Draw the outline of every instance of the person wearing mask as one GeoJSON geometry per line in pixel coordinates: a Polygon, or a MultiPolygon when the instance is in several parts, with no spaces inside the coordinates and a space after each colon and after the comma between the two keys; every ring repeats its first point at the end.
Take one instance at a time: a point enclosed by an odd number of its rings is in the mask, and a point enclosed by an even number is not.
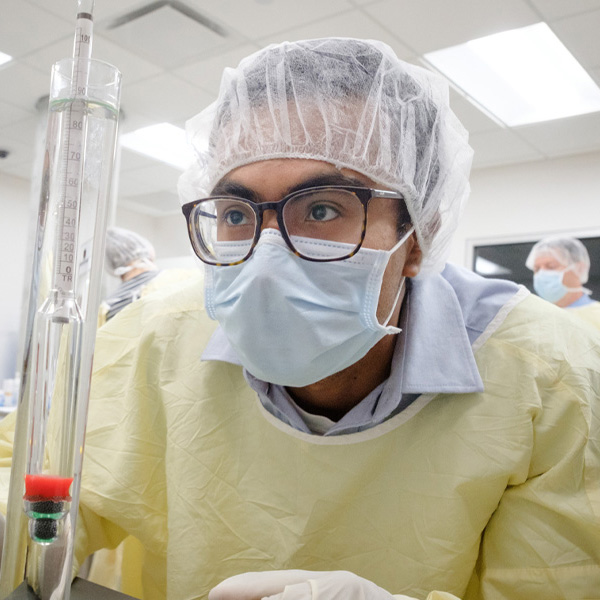
{"type": "Polygon", "coordinates": [[[583,286],[589,279],[590,263],[589,254],[584,244],[578,239],[565,236],[551,236],[541,240],[534,245],[529,254],[526,261],[526,266],[533,271],[533,286],[538,295],[548,301],[562,308],[568,309],[575,315],[585,320],[600,329],[600,302],[591,299],[591,291],[583,286]]]}
{"type": "Polygon", "coordinates": [[[145,600],[202,598],[304,600],[476,599],[593,598],[600,587],[600,453],[599,432],[600,348],[596,339],[566,316],[513,282],[487,279],[445,262],[469,189],[468,179],[472,156],[465,130],[449,108],[447,83],[431,72],[401,61],[385,43],[355,39],[329,38],[271,45],[225,70],[218,99],[187,124],[198,158],[179,183],[190,243],[205,267],[204,291],[195,281],[144,297],[98,331],[76,541],[76,563],[100,547],[115,546],[130,534],[145,548],[141,578],[145,600]]]}
{"type": "Polygon", "coordinates": [[[140,297],[144,288],[158,275],[159,271],[155,263],[155,249],[147,239],[133,231],[118,227],[109,227],[106,234],[105,260],[107,269],[112,276],[119,277],[122,282],[112,294],[101,303],[100,309],[99,324],[103,324],[132,302],[140,297]]]}

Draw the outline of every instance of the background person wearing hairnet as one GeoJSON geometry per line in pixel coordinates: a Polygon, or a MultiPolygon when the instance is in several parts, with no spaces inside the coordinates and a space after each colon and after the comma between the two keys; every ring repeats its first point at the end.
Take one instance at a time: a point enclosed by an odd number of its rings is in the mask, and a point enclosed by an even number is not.
{"type": "Polygon", "coordinates": [[[561,307],[570,309],[576,315],[591,323],[600,329],[600,303],[591,299],[591,291],[583,286],[589,279],[590,261],[589,254],[584,244],[576,238],[561,236],[551,236],[541,240],[534,245],[526,261],[526,266],[533,271],[533,282],[535,291],[540,297],[561,307]]]}
{"type": "Polygon", "coordinates": [[[158,275],[159,271],[155,263],[155,249],[147,239],[133,231],[118,227],[111,227],[107,229],[106,238],[105,260],[107,269],[112,276],[119,277],[122,282],[116,290],[106,299],[101,304],[100,309],[99,324],[102,324],[113,317],[126,306],[140,297],[144,287],[158,275]]]}
{"type": "Polygon", "coordinates": [[[187,124],[199,161],[181,180],[180,189],[193,249],[206,266],[204,297],[197,284],[184,284],[140,300],[98,332],[77,537],[77,560],[99,547],[117,544],[127,534],[137,537],[145,549],[142,579],[145,599],[234,598],[384,600],[392,598],[473,599],[592,598],[600,588],[600,523],[598,411],[600,344],[585,329],[511,281],[488,280],[444,262],[466,196],[471,154],[465,130],[449,109],[447,85],[432,73],[400,61],[386,44],[335,38],[272,45],[225,71],[217,101],[187,124]]]}

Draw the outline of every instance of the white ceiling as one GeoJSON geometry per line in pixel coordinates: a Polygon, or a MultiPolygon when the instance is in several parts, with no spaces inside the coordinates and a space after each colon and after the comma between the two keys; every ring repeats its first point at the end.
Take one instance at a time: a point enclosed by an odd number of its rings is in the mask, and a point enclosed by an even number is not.
{"type": "MultiPolygon", "coordinates": [[[[242,57],[270,42],[328,36],[345,36],[380,39],[391,45],[402,59],[417,63],[425,53],[493,33],[545,21],[589,73],[600,85],[600,0],[186,0],[167,2],[148,0],[95,0],[93,56],[116,65],[123,73],[121,133],[166,120],[180,127],[216,96],[220,75],[225,66],[235,66],[242,57]],[[156,9],[120,26],[118,18],[151,7],[156,9]],[[211,30],[186,15],[188,8],[213,26],[211,30]]],[[[36,101],[48,93],[51,63],[71,55],[77,0],[0,0],[0,51],[13,56],[14,60],[0,67],[0,150],[9,150],[9,157],[0,160],[0,171],[27,179],[31,178],[35,133],[41,118],[36,110],[36,101]]],[[[490,119],[457,93],[452,91],[451,105],[470,133],[475,153],[474,168],[487,167],[600,150],[600,112],[517,128],[505,128],[490,119]]],[[[151,215],[171,214],[179,210],[176,195],[177,170],[123,149],[119,175],[119,205],[151,215]]]]}

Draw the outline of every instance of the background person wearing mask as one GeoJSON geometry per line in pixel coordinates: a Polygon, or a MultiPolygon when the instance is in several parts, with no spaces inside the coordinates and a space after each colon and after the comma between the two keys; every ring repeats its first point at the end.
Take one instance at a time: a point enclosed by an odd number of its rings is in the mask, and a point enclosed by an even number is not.
{"type": "Polygon", "coordinates": [[[159,271],[155,263],[155,254],[154,247],[147,239],[133,231],[117,227],[111,227],[107,229],[105,255],[106,267],[110,274],[121,279],[121,284],[110,296],[101,303],[99,314],[99,325],[103,324],[132,302],[140,297],[144,287],[158,275],[159,271]]]}
{"type": "Polygon", "coordinates": [[[534,272],[533,279],[534,289],[540,297],[561,307],[571,309],[573,313],[591,323],[600,329],[600,303],[590,298],[591,292],[583,286],[589,279],[590,261],[589,254],[584,244],[576,238],[561,236],[551,236],[541,240],[534,245],[526,261],[526,266],[534,272]]]}
{"type": "Polygon", "coordinates": [[[102,546],[115,546],[128,534],[140,539],[145,552],[142,578],[146,600],[262,598],[305,600],[418,598],[479,600],[594,597],[600,587],[599,431],[600,349],[595,339],[565,315],[510,281],[488,280],[444,262],[469,189],[468,178],[472,154],[465,131],[449,108],[447,83],[430,72],[399,60],[388,46],[379,42],[334,38],[272,45],[225,71],[218,100],[187,124],[191,140],[197,144],[198,161],[180,182],[191,245],[206,266],[205,295],[194,281],[145,296],[98,331],[76,543],[77,561],[102,546]]]}

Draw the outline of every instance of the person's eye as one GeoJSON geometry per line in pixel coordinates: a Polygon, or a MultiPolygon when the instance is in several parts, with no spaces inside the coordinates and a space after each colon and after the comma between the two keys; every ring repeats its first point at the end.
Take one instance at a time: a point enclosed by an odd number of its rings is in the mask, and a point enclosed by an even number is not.
{"type": "Polygon", "coordinates": [[[313,221],[319,221],[323,222],[332,220],[340,216],[340,212],[332,206],[324,203],[315,203],[309,208],[308,212],[307,219],[313,221]]]}
{"type": "Polygon", "coordinates": [[[247,214],[243,211],[238,208],[229,208],[231,209],[224,210],[221,218],[227,225],[232,226],[238,226],[247,225],[251,223],[251,222],[247,214]]]}

